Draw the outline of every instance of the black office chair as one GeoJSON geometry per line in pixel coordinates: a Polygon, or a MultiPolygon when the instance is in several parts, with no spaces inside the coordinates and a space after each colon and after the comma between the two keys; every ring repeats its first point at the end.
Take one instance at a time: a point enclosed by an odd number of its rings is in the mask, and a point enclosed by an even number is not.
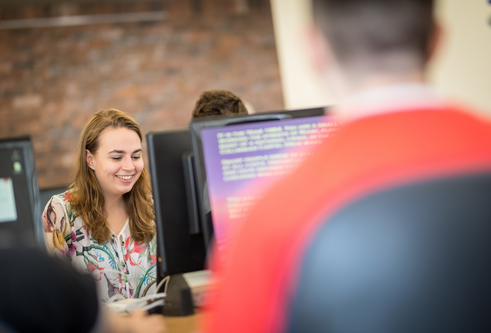
{"type": "Polygon", "coordinates": [[[433,179],[387,189],[367,195],[343,208],[325,221],[309,246],[302,263],[298,290],[291,304],[288,327],[289,332],[369,333],[440,332],[491,332],[491,173],[433,179]]]}
{"type": "Polygon", "coordinates": [[[18,333],[14,329],[7,324],[0,320],[0,333],[18,333]]]}
{"type": "Polygon", "coordinates": [[[86,273],[79,272],[70,263],[51,255],[38,248],[17,247],[17,248],[0,249],[0,261],[2,268],[0,275],[0,333],[26,332],[47,333],[63,333],[68,332],[77,333],[93,332],[96,324],[100,317],[100,304],[98,299],[96,287],[93,277],[86,273]]]}

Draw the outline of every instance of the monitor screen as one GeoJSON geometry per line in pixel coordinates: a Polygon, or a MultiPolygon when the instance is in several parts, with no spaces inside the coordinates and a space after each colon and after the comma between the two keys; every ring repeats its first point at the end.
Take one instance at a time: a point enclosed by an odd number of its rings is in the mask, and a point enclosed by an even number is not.
{"type": "Polygon", "coordinates": [[[0,247],[33,246],[39,245],[44,241],[39,203],[39,193],[36,175],[32,145],[31,141],[27,136],[22,138],[6,139],[0,139],[0,247]]]}
{"type": "MultiPolygon", "coordinates": [[[[209,124],[205,122],[198,124],[199,138],[196,134],[195,156],[197,157],[196,163],[202,171],[197,181],[200,189],[202,205],[202,215],[209,218],[203,217],[205,238],[208,238],[208,246],[212,241],[219,248],[228,240],[233,239],[236,222],[244,216],[252,206],[262,195],[266,189],[283,176],[293,171],[317,144],[334,133],[338,125],[331,117],[319,113],[306,112],[302,110],[292,115],[281,113],[267,118],[243,117],[242,121],[216,120],[209,124]]],[[[192,123],[192,127],[197,125],[192,123]]]]}
{"type": "Polygon", "coordinates": [[[203,270],[206,253],[199,220],[193,168],[192,146],[189,130],[180,130],[151,132],[147,134],[148,155],[157,227],[157,268],[159,280],[170,274],[182,273],[203,270]]]}
{"type": "MultiPolygon", "coordinates": [[[[17,221],[17,212],[15,200],[13,183],[12,178],[8,177],[0,178],[0,223],[5,222],[10,222],[17,221]]],[[[0,151],[0,158],[4,158],[1,153],[0,151]]]]}

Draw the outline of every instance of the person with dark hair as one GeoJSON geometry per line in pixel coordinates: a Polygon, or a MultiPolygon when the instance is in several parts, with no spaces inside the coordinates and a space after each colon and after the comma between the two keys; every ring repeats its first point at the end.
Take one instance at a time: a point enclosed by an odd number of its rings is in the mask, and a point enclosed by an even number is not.
{"type": "Polygon", "coordinates": [[[211,90],[203,92],[198,100],[192,113],[192,118],[201,118],[211,116],[218,116],[222,115],[226,116],[235,115],[247,115],[248,112],[242,100],[230,91],[222,90],[211,90]]]}
{"type": "MultiPolygon", "coordinates": [[[[210,90],[202,93],[195,105],[192,115],[193,119],[200,118],[204,118],[212,116],[223,116],[246,115],[248,114],[248,110],[241,99],[230,91],[224,90],[210,90]]],[[[203,195],[204,199],[202,203],[204,212],[206,210],[206,219],[211,221],[211,208],[209,204],[208,191],[207,183],[205,181],[203,195]]]]}
{"type": "Polygon", "coordinates": [[[148,315],[141,310],[135,312],[128,316],[121,315],[108,309],[103,308],[98,300],[95,281],[89,274],[78,271],[67,262],[61,259],[48,254],[39,248],[0,248],[0,261],[4,267],[9,267],[0,273],[0,284],[3,288],[0,300],[0,333],[28,333],[32,332],[45,333],[63,333],[67,332],[80,333],[162,333],[166,332],[164,318],[159,315],[148,315]]]}
{"type": "MultiPolygon", "coordinates": [[[[440,29],[433,17],[433,1],[423,0],[416,0],[340,1],[331,1],[313,0],[313,14],[316,25],[309,37],[311,41],[314,64],[327,82],[331,83],[330,90],[337,91],[342,103],[359,97],[357,93],[371,91],[376,88],[395,87],[407,88],[409,94],[412,87],[417,86],[416,90],[425,90],[424,99],[431,97],[431,103],[438,98],[431,88],[425,84],[425,72],[426,66],[436,47],[440,36],[440,29]]],[[[337,114],[346,115],[338,110],[337,114]]],[[[387,94],[394,100],[393,94],[387,94]]]]}
{"type": "Polygon", "coordinates": [[[138,124],[129,116],[119,110],[107,109],[95,113],[85,126],[80,136],[78,144],[75,179],[68,191],[52,197],[44,209],[43,216],[46,244],[50,253],[68,259],[76,268],[90,273],[97,282],[101,302],[106,302],[115,295],[120,295],[126,298],[138,298],[154,292],[156,279],[156,247],[153,205],[148,174],[144,167],[141,130],[138,124]]]}
{"type": "MultiPolygon", "coordinates": [[[[341,301],[328,309],[323,286],[329,283],[329,275],[323,275],[318,286],[309,296],[315,308],[304,309],[294,301],[305,296],[302,292],[309,285],[299,272],[311,262],[306,259],[312,240],[329,218],[361,195],[381,190],[395,184],[403,184],[436,176],[464,174],[473,170],[491,170],[491,125],[471,110],[445,102],[426,82],[425,69],[438,41],[439,29],[433,17],[434,0],[313,0],[314,25],[308,35],[313,62],[326,85],[326,91],[336,89],[342,103],[330,108],[330,114],[336,114],[341,124],[335,135],[316,147],[302,165],[267,191],[242,222],[240,233],[229,248],[212,262],[215,287],[205,316],[204,333],[249,332],[259,333],[298,332],[421,332],[450,331],[431,327],[447,327],[449,322],[419,321],[419,317],[406,315],[422,312],[425,294],[431,294],[442,303],[431,310],[459,325],[449,326],[456,331],[467,324],[486,327],[482,332],[489,331],[488,306],[471,314],[452,316],[442,304],[452,304],[454,310],[463,307],[458,299],[444,299],[455,287],[464,293],[473,282],[466,280],[457,286],[445,280],[441,288],[425,285],[421,289],[403,290],[404,296],[395,299],[381,312],[374,306],[378,296],[368,283],[346,273],[346,285],[353,289],[352,298],[343,298],[344,289],[339,288],[334,291],[341,301]],[[358,324],[358,329],[343,329],[332,322],[337,319],[353,323],[370,323],[375,318],[390,329],[380,330],[358,324]],[[347,304],[352,305],[358,315],[335,315],[347,304]],[[408,306],[405,300],[416,296],[423,300],[418,306],[408,306]]],[[[351,262],[343,262],[343,255],[349,257],[350,245],[338,248],[338,268],[349,271],[351,262]]],[[[418,266],[413,270],[405,270],[404,280],[426,282],[417,274],[431,268],[418,266]]],[[[375,272],[374,268],[365,266],[359,266],[364,278],[375,272]]],[[[400,277],[381,287],[393,292],[400,277]]],[[[322,272],[322,263],[314,267],[322,272]]],[[[392,256],[389,249],[384,255],[392,256]]],[[[373,250],[366,246],[365,252],[373,250]]]]}

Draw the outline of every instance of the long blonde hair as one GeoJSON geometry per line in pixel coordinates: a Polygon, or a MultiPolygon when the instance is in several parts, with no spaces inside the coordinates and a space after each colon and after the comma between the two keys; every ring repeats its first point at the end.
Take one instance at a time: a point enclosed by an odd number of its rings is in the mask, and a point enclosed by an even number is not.
{"type": "MultiPolygon", "coordinates": [[[[142,136],[140,127],[131,117],[116,109],[106,109],[96,112],[85,126],[80,136],[78,144],[75,180],[70,186],[71,197],[70,201],[71,207],[82,219],[91,235],[98,243],[102,244],[109,240],[111,232],[107,224],[106,213],[104,208],[105,200],[95,175],[86,163],[86,149],[94,155],[99,147],[99,138],[102,131],[107,128],[127,128],[137,133],[142,142],[142,136]]],[[[123,195],[127,213],[129,217],[129,224],[132,238],[138,242],[149,242],[155,233],[154,224],[154,215],[149,176],[145,168],[144,168],[131,190],[123,195]]]]}

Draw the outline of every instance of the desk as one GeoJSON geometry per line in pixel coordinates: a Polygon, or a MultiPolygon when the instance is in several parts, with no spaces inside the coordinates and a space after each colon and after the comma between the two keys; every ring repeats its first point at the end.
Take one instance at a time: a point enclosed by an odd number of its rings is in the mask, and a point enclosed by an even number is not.
{"type": "Polygon", "coordinates": [[[193,314],[195,315],[176,317],[178,316],[164,316],[167,328],[167,333],[198,333],[198,324],[201,319],[201,314],[199,313],[193,314]]]}

